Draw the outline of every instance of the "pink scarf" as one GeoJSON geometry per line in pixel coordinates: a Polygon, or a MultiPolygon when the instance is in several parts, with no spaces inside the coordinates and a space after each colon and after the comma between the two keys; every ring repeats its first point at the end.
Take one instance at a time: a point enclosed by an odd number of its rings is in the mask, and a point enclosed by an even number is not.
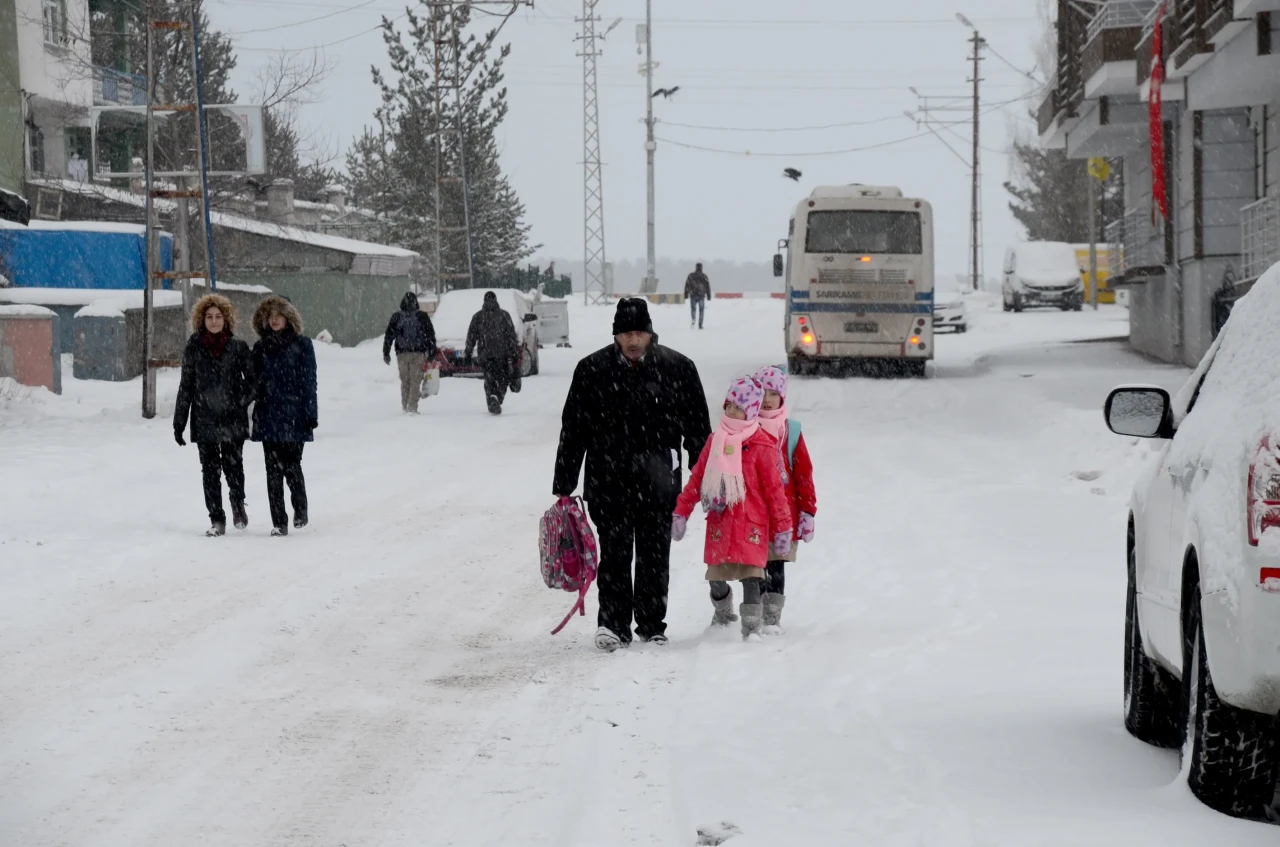
{"type": "Polygon", "coordinates": [[[743,444],[757,433],[761,425],[759,419],[749,421],[733,419],[723,416],[713,438],[704,475],[701,491],[704,504],[719,502],[730,507],[745,501],[746,487],[742,465],[743,444]]]}
{"type": "Polygon", "coordinates": [[[759,421],[762,429],[781,444],[785,438],[789,413],[789,407],[784,403],[780,408],[773,410],[762,410],[759,414],[759,421]]]}

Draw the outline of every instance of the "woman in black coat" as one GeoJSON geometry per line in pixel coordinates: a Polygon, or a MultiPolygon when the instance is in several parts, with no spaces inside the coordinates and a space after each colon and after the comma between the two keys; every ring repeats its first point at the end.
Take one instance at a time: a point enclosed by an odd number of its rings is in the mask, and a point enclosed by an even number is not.
{"type": "Polygon", "coordinates": [[[234,337],[236,313],[230,301],[220,295],[210,294],[197,303],[191,318],[193,334],[185,346],[174,420],[175,441],[185,447],[184,431],[190,421],[190,440],[197,445],[203,473],[203,486],[211,527],[206,534],[211,537],[225,535],[226,519],[221,492],[221,475],[226,475],[235,527],[243,530],[247,525],[243,460],[243,445],[249,434],[247,408],[252,398],[251,356],[248,344],[234,337]]]}
{"type": "Polygon", "coordinates": [[[317,370],[313,342],[302,334],[303,325],[300,315],[290,302],[280,296],[269,296],[262,301],[254,315],[253,326],[260,338],[251,354],[256,381],[252,439],[263,444],[267,476],[268,495],[274,536],[287,536],[289,518],[284,502],[284,482],[288,482],[294,513],[293,524],[296,529],[308,524],[308,503],[301,463],[305,443],[313,440],[313,431],[318,427],[317,370]]]}

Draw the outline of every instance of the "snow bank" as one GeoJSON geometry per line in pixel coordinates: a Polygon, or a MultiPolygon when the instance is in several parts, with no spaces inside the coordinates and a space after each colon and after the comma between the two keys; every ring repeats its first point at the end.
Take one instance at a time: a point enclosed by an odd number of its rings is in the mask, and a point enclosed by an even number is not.
{"type": "MultiPolygon", "coordinates": [[[[459,347],[464,345],[472,317],[481,309],[486,289],[473,289],[448,292],[442,296],[432,319],[439,345],[443,347],[459,347]]],[[[512,289],[494,289],[501,308],[510,315],[518,333],[528,304],[523,295],[512,289]]]]}
{"type": "Polygon", "coordinates": [[[0,305],[0,316],[13,317],[39,317],[54,316],[55,313],[51,310],[41,306],[35,305],[20,305],[0,305]]]}

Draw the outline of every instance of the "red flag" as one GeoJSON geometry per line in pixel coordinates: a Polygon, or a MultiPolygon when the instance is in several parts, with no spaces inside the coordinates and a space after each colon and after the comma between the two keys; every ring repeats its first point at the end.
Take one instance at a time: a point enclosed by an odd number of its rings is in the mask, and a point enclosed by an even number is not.
{"type": "Polygon", "coordinates": [[[1167,221],[1169,212],[1165,162],[1164,135],[1162,115],[1162,85],[1165,75],[1162,26],[1167,4],[1162,2],[1156,14],[1152,39],[1152,59],[1149,90],[1149,124],[1153,203],[1152,220],[1154,224],[1156,209],[1167,221]]]}

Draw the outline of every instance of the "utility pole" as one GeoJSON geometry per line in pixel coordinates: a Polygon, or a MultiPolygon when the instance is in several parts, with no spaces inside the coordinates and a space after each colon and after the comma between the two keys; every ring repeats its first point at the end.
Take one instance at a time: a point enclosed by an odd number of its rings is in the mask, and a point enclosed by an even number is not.
{"type": "Polygon", "coordinates": [[[153,419],[157,413],[156,374],[152,366],[154,329],[153,300],[153,284],[158,267],[159,239],[158,227],[155,223],[154,184],[154,128],[155,65],[154,58],[155,20],[153,0],[146,0],[146,95],[145,226],[145,274],[143,290],[143,379],[142,416],[146,419],[153,419]]]}
{"type": "Polygon", "coordinates": [[[1098,187],[1092,178],[1087,181],[1088,189],[1089,246],[1088,254],[1089,260],[1089,276],[1091,292],[1091,307],[1096,311],[1099,305],[1098,290],[1097,234],[1098,214],[1097,192],[1098,187]]]}
{"type": "Polygon", "coordinates": [[[980,290],[982,269],[981,260],[981,222],[980,120],[981,114],[980,85],[982,80],[980,73],[982,57],[981,52],[985,43],[976,27],[971,37],[973,70],[972,74],[973,94],[972,114],[973,130],[971,168],[971,283],[974,291],[980,290]]]}
{"type": "Polygon", "coordinates": [[[600,156],[599,108],[597,80],[597,59],[603,53],[596,45],[597,39],[603,40],[622,20],[616,20],[603,34],[597,35],[596,26],[600,18],[594,13],[598,0],[583,0],[582,31],[577,40],[582,42],[583,73],[584,189],[583,293],[585,305],[605,304],[612,291],[606,276],[606,261],[602,175],[602,164],[600,156]]]}
{"type": "Polygon", "coordinates": [[[653,293],[657,291],[655,230],[655,178],[654,173],[656,144],[654,134],[653,95],[653,77],[654,67],[652,59],[652,0],[646,0],[646,16],[644,28],[645,45],[646,115],[647,203],[647,274],[644,286],[645,293],[653,293]]]}

